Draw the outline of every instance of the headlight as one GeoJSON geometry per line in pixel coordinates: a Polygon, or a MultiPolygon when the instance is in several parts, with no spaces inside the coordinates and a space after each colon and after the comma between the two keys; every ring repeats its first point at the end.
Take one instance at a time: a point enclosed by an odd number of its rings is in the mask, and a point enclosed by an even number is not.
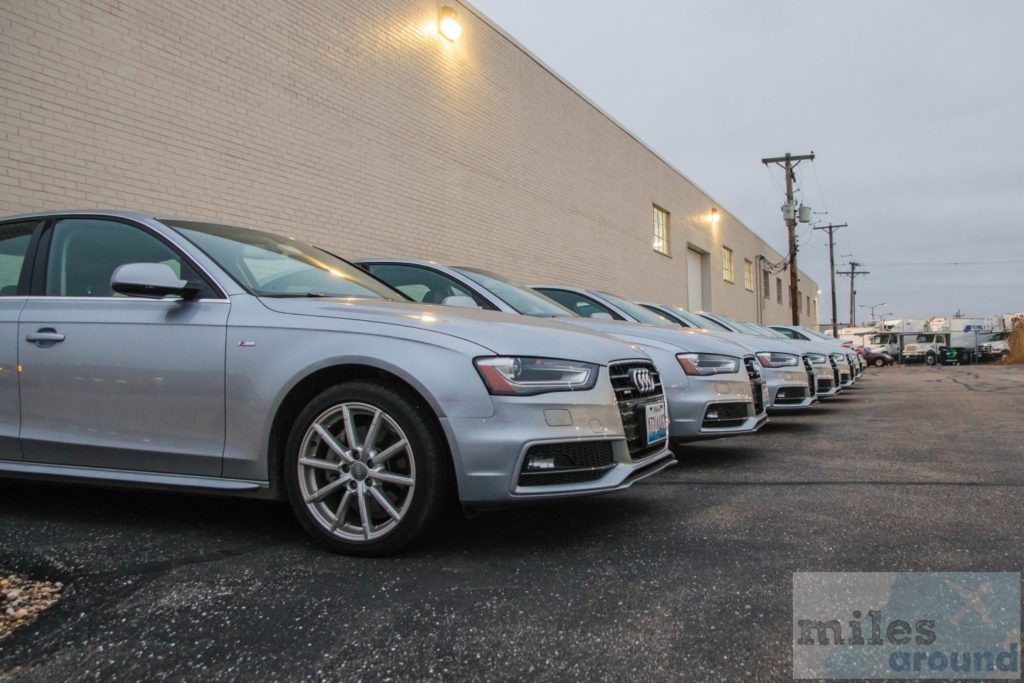
{"type": "Polygon", "coordinates": [[[763,366],[769,368],[793,367],[799,365],[800,361],[798,356],[790,354],[777,352],[760,352],[755,355],[763,366]]]}
{"type": "Polygon", "coordinates": [[[808,353],[806,356],[809,362],[813,365],[823,365],[827,364],[828,360],[824,354],[812,353],[808,353]]]}
{"type": "Polygon", "coordinates": [[[530,357],[485,357],[473,360],[477,370],[491,394],[498,395],[532,395],[552,392],[585,390],[593,388],[596,383],[599,366],[588,363],[565,360],[530,357]]]}
{"type": "Polygon", "coordinates": [[[838,362],[842,361],[842,356],[839,354],[830,354],[830,359],[833,361],[838,363],[838,362]]]}
{"type": "Polygon", "coordinates": [[[719,374],[729,374],[736,373],[740,367],[740,359],[728,356],[703,353],[686,353],[675,356],[687,375],[705,376],[719,374]]]}

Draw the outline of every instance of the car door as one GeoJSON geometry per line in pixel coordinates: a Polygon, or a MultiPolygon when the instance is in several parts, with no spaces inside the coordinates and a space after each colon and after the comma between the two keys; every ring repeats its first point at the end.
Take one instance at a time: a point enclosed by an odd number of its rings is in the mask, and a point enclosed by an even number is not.
{"type": "Polygon", "coordinates": [[[225,341],[229,303],[176,248],[150,228],[115,218],[72,217],[53,220],[43,231],[32,275],[31,293],[22,309],[18,327],[19,361],[21,365],[21,442],[25,461],[112,469],[212,476],[220,476],[225,432],[225,341]],[[195,282],[202,292],[196,300],[136,298],[114,294],[109,281],[118,265],[142,262],[168,264],[181,278],[195,282]]]}
{"type": "Polygon", "coordinates": [[[18,374],[18,318],[24,305],[28,283],[23,274],[25,261],[34,229],[43,222],[38,219],[0,224],[0,460],[22,460],[22,451],[18,440],[20,424],[20,404],[18,374]]]}

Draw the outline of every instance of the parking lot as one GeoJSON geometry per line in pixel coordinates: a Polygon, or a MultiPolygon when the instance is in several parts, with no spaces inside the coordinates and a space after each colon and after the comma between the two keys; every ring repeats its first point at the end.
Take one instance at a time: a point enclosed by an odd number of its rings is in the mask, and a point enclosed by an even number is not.
{"type": "Polygon", "coordinates": [[[401,556],[376,561],[331,555],[310,544],[284,504],[0,481],[0,569],[67,583],[66,597],[33,625],[0,642],[0,678],[32,681],[177,679],[320,680],[527,677],[777,680],[791,677],[790,584],[793,571],[1020,571],[1023,558],[1024,435],[1021,428],[1024,367],[871,368],[856,387],[803,415],[775,418],[760,434],[690,446],[678,465],[622,494],[494,513],[449,523],[433,540],[401,556]]]}

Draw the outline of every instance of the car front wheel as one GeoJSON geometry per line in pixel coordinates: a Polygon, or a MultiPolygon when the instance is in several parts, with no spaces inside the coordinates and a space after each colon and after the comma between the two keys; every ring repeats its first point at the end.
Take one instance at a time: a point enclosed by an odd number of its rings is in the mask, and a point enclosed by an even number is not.
{"type": "Polygon", "coordinates": [[[445,450],[428,409],[389,387],[363,381],[350,381],[332,387],[317,395],[300,414],[290,433],[286,447],[285,478],[289,501],[302,526],[320,543],[337,552],[356,555],[373,556],[392,554],[428,531],[438,521],[445,506],[449,477],[445,450]]]}

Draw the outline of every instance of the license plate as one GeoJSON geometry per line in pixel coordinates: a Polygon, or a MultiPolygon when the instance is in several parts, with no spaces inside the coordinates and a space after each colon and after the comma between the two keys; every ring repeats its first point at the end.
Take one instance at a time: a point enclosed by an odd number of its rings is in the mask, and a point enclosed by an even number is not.
{"type": "Polygon", "coordinates": [[[668,430],[668,416],[665,401],[659,401],[656,402],[645,404],[646,433],[647,437],[646,442],[650,445],[666,439],[668,430]]]}

